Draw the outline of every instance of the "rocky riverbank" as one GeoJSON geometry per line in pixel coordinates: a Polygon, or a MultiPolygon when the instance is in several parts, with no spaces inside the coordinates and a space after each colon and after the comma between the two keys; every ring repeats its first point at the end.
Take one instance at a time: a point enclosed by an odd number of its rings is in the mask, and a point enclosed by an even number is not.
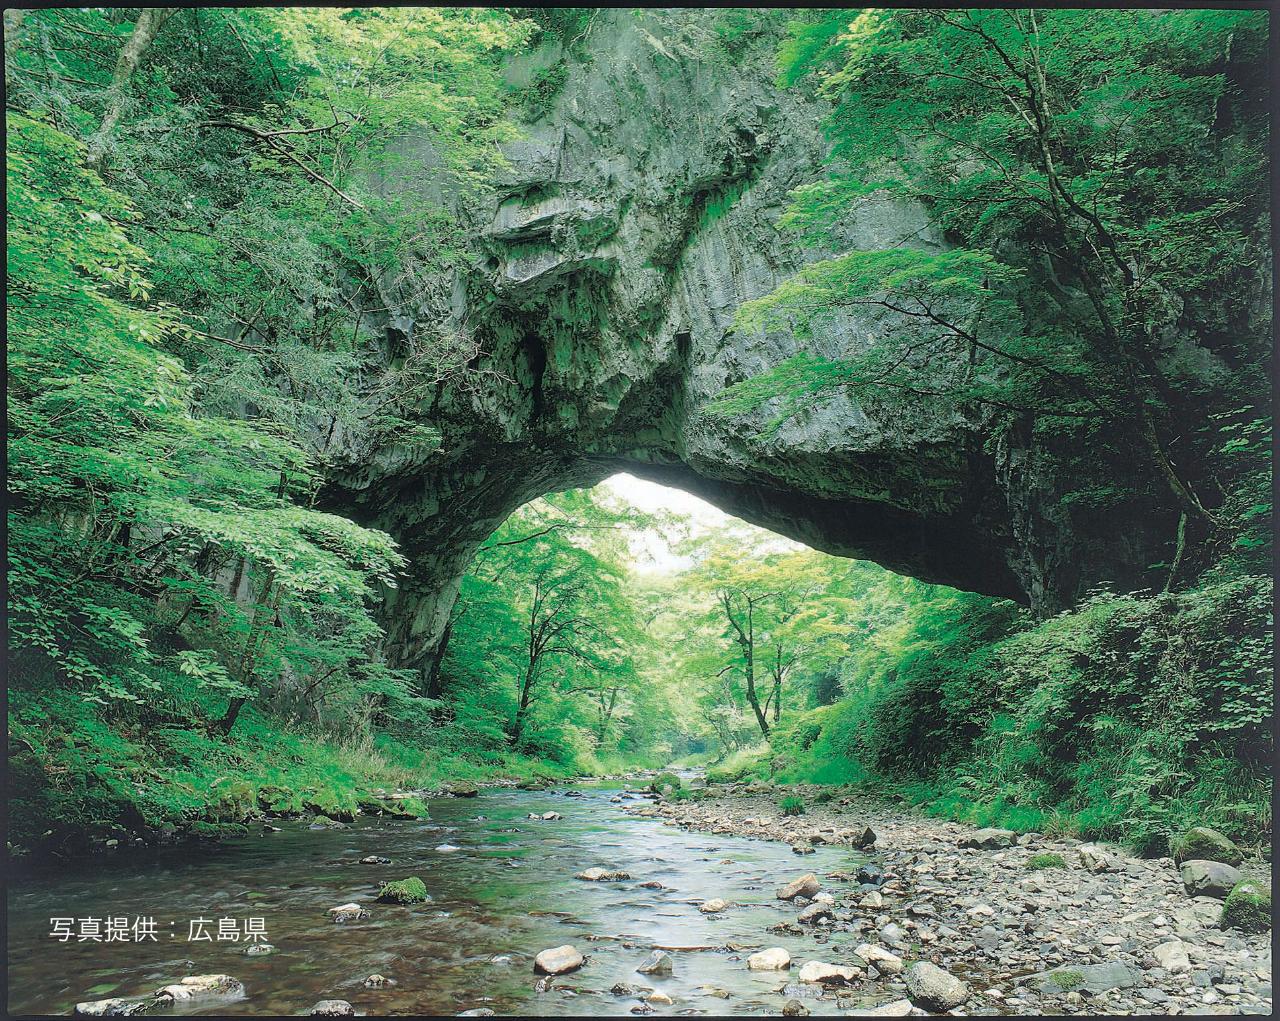
{"type": "MultiPolygon", "coordinates": [[[[821,788],[714,787],[701,800],[626,806],[628,813],[661,818],[666,824],[713,833],[785,841],[797,852],[796,875],[778,877],[780,885],[801,876],[808,847],[822,843],[862,844],[873,862],[856,872],[818,876],[818,889],[803,888],[791,901],[797,919],[778,927],[822,925],[830,936],[832,966],[859,968],[859,1000],[872,992],[884,995],[879,1014],[953,1010],[965,1014],[1270,1014],[1272,1003],[1270,934],[1223,927],[1223,897],[1242,876],[1265,883],[1265,862],[1242,863],[1238,876],[1230,866],[1179,868],[1172,859],[1136,859],[1118,848],[1041,834],[979,829],[917,815],[909,809],[854,795],[814,804],[821,788]],[[785,793],[804,800],[804,814],[784,818],[778,804],[785,793]]],[[[841,996],[843,986],[818,984],[810,994],[841,996]]],[[[791,1012],[806,1012],[803,999],[796,999],[791,1012]]]]}

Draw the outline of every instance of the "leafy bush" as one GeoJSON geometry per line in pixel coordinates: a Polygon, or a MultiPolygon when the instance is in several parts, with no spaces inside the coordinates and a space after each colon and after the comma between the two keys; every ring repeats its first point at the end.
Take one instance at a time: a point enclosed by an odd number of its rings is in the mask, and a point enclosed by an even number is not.
{"type": "Polygon", "coordinates": [[[1063,869],[1067,867],[1067,863],[1061,855],[1054,853],[1043,853],[1032,856],[1026,863],[1026,868],[1030,871],[1053,869],[1063,869]]]}
{"type": "Polygon", "coordinates": [[[781,812],[784,817],[798,816],[804,814],[805,810],[805,804],[801,797],[793,795],[789,795],[782,798],[779,804],[781,812]]]}

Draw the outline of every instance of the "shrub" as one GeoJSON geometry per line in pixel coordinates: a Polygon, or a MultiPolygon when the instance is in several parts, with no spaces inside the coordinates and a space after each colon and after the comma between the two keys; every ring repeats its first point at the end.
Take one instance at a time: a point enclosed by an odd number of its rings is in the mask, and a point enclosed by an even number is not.
{"type": "Polygon", "coordinates": [[[780,809],[783,816],[798,816],[804,814],[805,810],[804,800],[801,797],[793,795],[789,795],[782,798],[780,802],[780,809]]]}
{"type": "Polygon", "coordinates": [[[1050,869],[1063,869],[1067,867],[1067,863],[1061,855],[1054,853],[1041,853],[1033,856],[1026,862],[1026,868],[1032,871],[1050,869]]]}

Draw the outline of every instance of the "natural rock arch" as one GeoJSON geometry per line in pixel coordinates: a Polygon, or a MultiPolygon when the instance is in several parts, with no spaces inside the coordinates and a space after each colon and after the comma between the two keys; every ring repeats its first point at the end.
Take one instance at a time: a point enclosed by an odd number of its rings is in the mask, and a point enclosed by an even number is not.
{"type": "MultiPolygon", "coordinates": [[[[726,421],[705,411],[726,385],[765,370],[801,350],[835,358],[870,340],[855,318],[843,319],[803,342],[787,334],[750,335],[730,328],[738,305],[765,293],[823,252],[803,250],[778,224],[790,190],[823,174],[821,106],[774,84],[766,61],[728,67],[703,60],[695,40],[699,12],[609,11],[569,55],[551,42],[510,70],[517,84],[545,68],[563,66],[564,86],[519,142],[510,144],[492,196],[457,208],[469,228],[473,258],[467,268],[437,280],[410,266],[381,285],[388,298],[414,294],[415,315],[379,320],[391,345],[445,332],[477,345],[467,380],[438,386],[420,408],[421,418],[442,432],[441,446],[337,436],[347,460],[325,498],[396,536],[412,564],[412,578],[386,601],[391,662],[429,671],[464,569],[476,548],[514,508],[549,491],[593,484],[620,470],[688,490],[743,518],[832,553],[872,560],[903,573],[1048,608],[1064,605],[1097,581],[1134,582],[1172,536],[1177,515],[1152,497],[1136,498],[1094,520],[1064,510],[1062,497],[1081,480],[1062,478],[1026,423],[997,430],[989,420],[862,407],[845,397],[818,404],[765,438],[766,413],[726,421]]],[[[920,208],[872,198],[838,231],[841,248],[939,244],[920,208]]],[[[383,182],[387,188],[439,193],[437,181],[383,182]]]]}

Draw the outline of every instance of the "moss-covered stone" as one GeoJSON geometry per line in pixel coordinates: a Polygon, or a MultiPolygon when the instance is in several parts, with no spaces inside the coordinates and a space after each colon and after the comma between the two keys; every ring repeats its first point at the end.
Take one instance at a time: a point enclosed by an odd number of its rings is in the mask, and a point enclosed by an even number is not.
{"type": "Polygon", "coordinates": [[[377,900],[384,903],[407,904],[426,902],[431,899],[427,892],[424,882],[418,877],[409,877],[403,880],[390,882],[383,885],[378,895],[377,900]]]}
{"type": "Polygon", "coordinates": [[[1271,896],[1269,888],[1250,880],[1244,880],[1235,885],[1225,900],[1221,917],[1222,928],[1233,928],[1249,933],[1261,933],[1271,929],[1271,896]]]}
{"type": "Polygon", "coordinates": [[[665,795],[674,793],[682,789],[683,783],[678,775],[667,771],[656,776],[650,784],[649,789],[656,793],[665,795]]]}
{"type": "Polygon", "coordinates": [[[1032,856],[1026,863],[1026,868],[1031,871],[1050,869],[1054,868],[1063,869],[1068,866],[1062,855],[1051,853],[1043,853],[1032,856]]]}
{"type": "Polygon", "coordinates": [[[1203,860],[1221,862],[1233,866],[1238,865],[1243,859],[1243,854],[1234,842],[1223,834],[1209,827],[1198,826],[1190,829],[1175,841],[1172,848],[1175,861],[1180,864],[1192,860],[1203,860]]]}

